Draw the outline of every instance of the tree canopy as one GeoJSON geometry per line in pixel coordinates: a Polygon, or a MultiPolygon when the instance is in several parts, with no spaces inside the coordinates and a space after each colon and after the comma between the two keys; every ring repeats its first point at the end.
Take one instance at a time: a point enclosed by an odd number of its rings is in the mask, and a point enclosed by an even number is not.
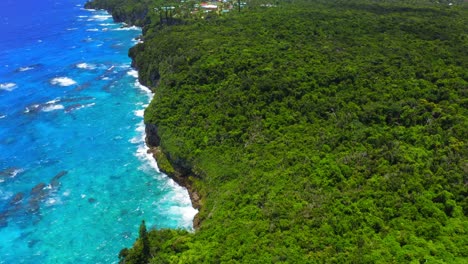
{"type": "MultiPolygon", "coordinates": [[[[140,81],[153,89],[154,97],[145,114],[145,122],[157,126],[161,150],[174,167],[184,169],[201,198],[198,229],[193,233],[180,230],[153,230],[148,233],[151,263],[423,263],[465,263],[468,259],[468,149],[467,145],[468,125],[468,10],[466,4],[423,1],[311,1],[253,2],[242,12],[233,12],[204,19],[189,19],[174,25],[163,25],[156,14],[147,13],[143,41],[128,52],[140,74],[140,81]]],[[[139,242],[128,251],[139,251],[139,242]]]]}

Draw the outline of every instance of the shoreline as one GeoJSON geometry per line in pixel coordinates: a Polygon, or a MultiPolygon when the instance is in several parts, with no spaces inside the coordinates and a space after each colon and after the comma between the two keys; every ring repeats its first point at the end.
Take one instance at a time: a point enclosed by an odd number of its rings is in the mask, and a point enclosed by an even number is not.
{"type": "Polygon", "coordinates": [[[194,231],[200,227],[199,211],[202,204],[201,197],[198,191],[195,189],[193,181],[195,176],[191,173],[184,173],[182,169],[175,166],[173,162],[172,163],[164,152],[160,145],[160,139],[157,133],[157,127],[153,124],[145,123],[145,143],[147,147],[147,153],[152,155],[157,164],[159,171],[165,174],[176,183],[180,186],[184,187],[188,191],[189,197],[191,201],[192,207],[198,211],[193,218],[192,222],[194,231]]]}
{"type": "MultiPolygon", "coordinates": [[[[195,189],[191,180],[193,176],[182,173],[180,169],[174,168],[174,165],[169,161],[159,145],[159,136],[157,133],[157,129],[155,125],[144,123],[145,129],[145,144],[147,148],[147,154],[151,154],[157,165],[159,171],[165,174],[177,184],[180,186],[185,188],[188,192],[192,207],[198,211],[192,221],[193,230],[197,230],[200,224],[199,215],[199,211],[201,204],[201,199],[199,194],[195,189]],[[165,166],[164,160],[168,165],[165,166]]],[[[127,27],[138,26],[127,21],[125,16],[117,16],[113,14],[112,10],[105,8],[95,8],[92,6],[93,2],[87,2],[84,6],[85,9],[90,10],[96,10],[100,9],[106,11],[112,18],[115,23],[125,23],[127,27]]],[[[153,98],[154,93],[153,90],[140,80],[140,76],[137,73],[137,80],[139,84],[149,90],[152,96],[151,95],[150,103],[153,98]]],[[[138,69],[135,66],[134,59],[129,55],[131,59],[131,67],[138,73],[138,69]]],[[[138,38],[138,42],[129,49],[129,51],[143,40],[143,32],[138,38]]],[[[142,30],[144,27],[139,26],[142,30]]],[[[145,112],[147,107],[146,106],[144,110],[145,112]]]]}

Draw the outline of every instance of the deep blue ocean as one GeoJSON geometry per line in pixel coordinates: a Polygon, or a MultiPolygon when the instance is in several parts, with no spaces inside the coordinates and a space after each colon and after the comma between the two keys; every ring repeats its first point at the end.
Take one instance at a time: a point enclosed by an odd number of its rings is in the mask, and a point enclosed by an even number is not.
{"type": "Polygon", "coordinates": [[[84,0],[0,0],[0,263],[116,263],[120,248],[132,246],[137,236],[141,220],[145,220],[148,228],[192,228],[192,220],[196,210],[192,208],[187,191],[157,171],[156,163],[146,152],[144,141],[143,110],[152,97],[151,92],[137,82],[137,72],[130,67],[131,62],[127,55],[129,48],[137,42],[136,37],[141,33],[140,29],[113,23],[111,16],[103,11],[83,10],[84,0]]]}

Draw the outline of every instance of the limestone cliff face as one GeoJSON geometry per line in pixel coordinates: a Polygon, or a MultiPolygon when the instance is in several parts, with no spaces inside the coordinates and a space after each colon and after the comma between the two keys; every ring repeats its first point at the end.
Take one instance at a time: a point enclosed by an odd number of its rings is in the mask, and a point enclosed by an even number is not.
{"type": "MultiPolygon", "coordinates": [[[[148,153],[151,153],[155,159],[161,172],[165,173],[177,183],[187,189],[194,208],[200,209],[201,203],[201,198],[194,186],[195,175],[192,173],[190,165],[184,159],[175,159],[171,157],[170,153],[166,153],[160,146],[161,140],[158,134],[158,128],[155,124],[147,123],[145,125],[146,139],[146,143],[149,148],[148,153]]],[[[200,221],[198,214],[194,218],[193,223],[195,230],[200,226],[200,221]]]]}
{"type": "Polygon", "coordinates": [[[145,124],[146,142],[147,146],[151,148],[154,147],[158,147],[160,144],[160,138],[158,134],[158,129],[156,125],[155,124],[147,123],[145,124]]]}
{"type": "Polygon", "coordinates": [[[149,7],[135,4],[133,1],[125,1],[117,2],[105,0],[98,1],[87,1],[84,6],[87,9],[103,9],[109,12],[112,16],[115,22],[124,22],[130,25],[143,26],[145,23],[148,12],[148,8],[149,7]]]}

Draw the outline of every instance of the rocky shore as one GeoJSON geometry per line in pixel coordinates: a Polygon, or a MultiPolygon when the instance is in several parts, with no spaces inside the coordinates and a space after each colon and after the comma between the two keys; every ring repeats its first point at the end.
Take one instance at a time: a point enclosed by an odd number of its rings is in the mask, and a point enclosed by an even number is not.
{"type": "MultiPolygon", "coordinates": [[[[156,125],[147,123],[145,123],[146,143],[149,149],[148,151],[155,159],[161,172],[165,173],[179,185],[185,187],[188,191],[192,204],[195,209],[200,209],[201,203],[201,198],[194,186],[194,179],[196,176],[192,171],[185,161],[171,159],[171,156],[162,149],[160,145],[160,139],[156,125]]],[[[137,10],[133,10],[130,12],[126,12],[105,1],[88,1],[85,5],[85,9],[103,9],[111,14],[115,22],[123,22],[129,25],[144,26],[144,22],[148,11],[147,7],[137,10]]],[[[129,53],[132,60],[132,66],[138,70],[134,57],[137,51],[131,52],[132,48],[129,53]]],[[[194,228],[197,229],[200,223],[198,214],[194,217],[193,224],[194,228]]],[[[153,86],[140,79],[140,83],[146,86],[153,86]]],[[[157,79],[159,76],[153,76],[157,79]]],[[[158,80],[154,80],[156,84],[158,80]]]]}
{"type": "MultiPolygon", "coordinates": [[[[184,161],[172,160],[170,155],[163,150],[160,145],[160,139],[157,126],[153,124],[145,123],[146,142],[149,154],[150,152],[156,161],[161,172],[165,173],[179,185],[185,187],[188,191],[192,204],[195,209],[200,209],[202,202],[199,192],[198,193],[194,186],[194,180],[196,176],[189,168],[184,161]]],[[[200,224],[200,220],[197,213],[193,220],[193,225],[196,230],[200,224]]]]}

